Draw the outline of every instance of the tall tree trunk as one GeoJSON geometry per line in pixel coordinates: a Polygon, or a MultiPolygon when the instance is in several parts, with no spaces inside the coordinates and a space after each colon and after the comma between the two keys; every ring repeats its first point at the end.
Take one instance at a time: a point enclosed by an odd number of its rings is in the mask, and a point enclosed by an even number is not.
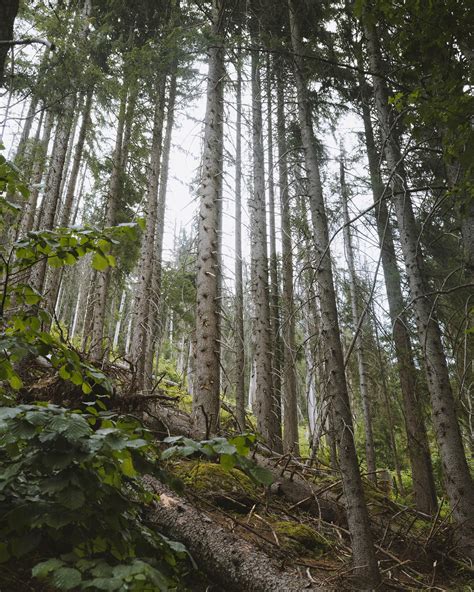
{"type": "Polygon", "coordinates": [[[172,135],[174,123],[177,88],[177,61],[175,60],[172,65],[169,77],[168,102],[166,120],[166,129],[162,152],[162,159],[159,188],[157,222],[154,241],[153,266],[151,281],[151,292],[149,302],[149,342],[146,350],[144,376],[146,381],[145,388],[150,389],[153,370],[153,361],[155,357],[156,347],[160,332],[159,326],[161,302],[163,244],[165,223],[166,203],[172,135]]]}
{"type": "Polygon", "coordinates": [[[54,122],[52,114],[48,111],[44,119],[44,125],[41,139],[34,152],[34,158],[32,174],[32,188],[21,221],[18,236],[21,237],[33,229],[37,204],[40,189],[39,186],[43,178],[49,143],[54,122]]]}
{"type": "Polygon", "coordinates": [[[240,430],[245,431],[245,350],[244,317],[243,283],[242,260],[242,192],[241,188],[242,182],[242,64],[241,51],[239,47],[236,67],[237,73],[236,102],[236,149],[235,172],[235,369],[236,375],[235,382],[236,414],[240,430]]]}
{"type": "Polygon", "coordinates": [[[134,364],[136,374],[135,379],[135,386],[139,391],[144,389],[145,383],[145,363],[147,347],[152,347],[150,331],[149,305],[152,289],[151,283],[153,270],[155,239],[158,211],[158,194],[162,149],[166,79],[164,74],[157,85],[155,101],[151,152],[146,203],[146,226],[142,240],[140,257],[138,267],[138,280],[135,295],[134,318],[133,322],[134,330],[131,345],[131,358],[134,364]]]}
{"type": "MultiPolygon", "coordinates": [[[[38,223],[38,229],[52,230],[54,226],[56,214],[60,200],[60,193],[61,183],[64,173],[64,166],[70,137],[74,114],[75,96],[68,96],[64,103],[62,113],[60,114],[56,130],[54,144],[49,166],[49,170],[38,223]]],[[[46,259],[37,265],[32,277],[32,282],[35,288],[40,292],[43,290],[47,264],[46,259]]]]}
{"type": "Polygon", "coordinates": [[[280,451],[282,447],[281,442],[281,426],[278,420],[277,406],[275,398],[272,371],[272,338],[269,297],[266,216],[264,162],[262,119],[262,100],[260,78],[260,56],[255,49],[251,56],[252,84],[253,191],[248,202],[250,218],[251,242],[251,275],[253,307],[253,330],[256,388],[254,406],[254,412],[257,422],[257,428],[271,449],[280,451]]]}
{"type": "Polygon", "coordinates": [[[422,512],[429,514],[436,512],[437,498],[427,434],[421,406],[417,396],[416,375],[412,349],[401,286],[401,279],[396,257],[392,227],[385,197],[385,190],[379,167],[379,155],[376,147],[370,113],[369,98],[366,82],[361,77],[360,82],[362,101],[362,109],[368,160],[373,199],[377,205],[376,220],[377,230],[381,250],[382,264],[390,317],[392,324],[393,338],[398,365],[398,372],[403,402],[403,408],[408,450],[410,461],[414,496],[416,508],[422,512]]]}
{"type": "Polygon", "coordinates": [[[200,204],[198,238],[197,273],[196,348],[196,372],[193,396],[193,424],[200,433],[214,433],[217,429],[219,418],[220,396],[220,365],[219,304],[217,300],[219,287],[218,275],[219,271],[219,206],[218,201],[222,199],[221,188],[221,178],[223,171],[223,109],[224,75],[225,75],[223,38],[224,30],[224,0],[214,0],[212,25],[214,38],[213,46],[208,49],[209,64],[202,177],[199,190],[200,204]]]}
{"type": "MultiPolygon", "coordinates": [[[[361,396],[365,433],[365,442],[366,460],[369,480],[376,484],[377,480],[376,469],[376,459],[373,435],[371,402],[368,387],[367,364],[361,332],[359,334],[356,340],[356,352],[358,368],[360,395],[361,396]]],[[[349,277],[350,296],[353,326],[357,329],[360,319],[360,312],[359,297],[357,291],[357,281],[351,232],[349,223],[348,200],[348,192],[345,180],[345,166],[343,149],[341,146],[340,163],[340,183],[343,213],[344,229],[344,239],[346,259],[348,265],[349,277]]]]}
{"type": "Polygon", "coordinates": [[[290,26],[295,65],[295,73],[298,101],[298,113],[308,179],[308,189],[314,229],[314,240],[317,259],[317,276],[320,292],[321,314],[329,380],[329,392],[333,408],[338,445],[339,460],[346,503],[349,529],[351,534],[355,577],[366,589],[376,587],[381,580],[375,555],[368,513],[366,506],[353,435],[352,417],[346,381],[342,348],[340,337],[337,308],[329,250],[329,241],[328,228],[312,125],[312,118],[304,72],[304,50],[297,20],[296,0],[289,0],[290,26]]]}
{"type": "MultiPolygon", "coordinates": [[[[284,90],[283,71],[279,69],[277,77],[277,118],[278,152],[279,184],[281,215],[282,243],[282,278],[283,282],[282,299],[283,368],[282,380],[283,386],[283,405],[284,413],[283,450],[299,456],[297,401],[297,390],[295,328],[295,316],[293,278],[293,263],[289,184],[284,101],[284,90]]],[[[271,121],[268,128],[271,129],[271,121]]]]}
{"type": "MultiPolygon", "coordinates": [[[[112,161],[112,168],[109,187],[106,200],[105,222],[105,226],[112,226],[116,223],[116,218],[121,180],[121,175],[123,171],[123,142],[125,122],[126,121],[128,88],[124,82],[121,95],[117,126],[116,138],[112,161]]],[[[95,285],[96,295],[92,312],[92,316],[90,346],[90,355],[93,360],[99,361],[103,355],[103,342],[105,322],[107,294],[110,277],[110,268],[102,272],[97,273],[95,285]]]]}
{"type": "MultiPolygon", "coordinates": [[[[273,144],[273,116],[272,111],[273,107],[272,94],[272,66],[269,55],[267,53],[266,66],[267,147],[268,173],[269,238],[270,301],[270,313],[273,349],[273,359],[272,363],[275,410],[278,424],[282,425],[282,381],[281,377],[282,363],[282,343],[280,331],[280,300],[279,293],[278,260],[276,246],[275,199],[273,144]]],[[[294,425],[288,427],[289,433],[287,443],[295,454],[298,447],[297,428],[297,417],[296,419],[296,440],[294,425]]],[[[291,413],[284,422],[288,423],[293,421],[291,413]]]]}
{"type": "Polygon", "coordinates": [[[75,147],[75,152],[67,189],[61,214],[59,226],[66,227],[71,223],[71,217],[78,176],[83,156],[86,135],[90,124],[90,119],[94,89],[90,88],[87,93],[83,110],[81,126],[75,147]]]}
{"type": "Polygon", "coordinates": [[[418,238],[418,232],[402,162],[401,152],[396,138],[392,132],[392,120],[388,100],[388,93],[382,74],[383,70],[376,28],[367,18],[363,23],[367,46],[370,67],[373,74],[374,91],[378,117],[382,132],[386,161],[392,176],[392,198],[398,223],[401,244],[419,338],[423,353],[427,383],[431,400],[433,422],[442,463],[446,490],[450,500],[453,516],[458,526],[457,533],[466,553],[474,559],[474,484],[467,464],[460,432],[439,325],[434,315],[434,304],[428,288],[418,238]]]}

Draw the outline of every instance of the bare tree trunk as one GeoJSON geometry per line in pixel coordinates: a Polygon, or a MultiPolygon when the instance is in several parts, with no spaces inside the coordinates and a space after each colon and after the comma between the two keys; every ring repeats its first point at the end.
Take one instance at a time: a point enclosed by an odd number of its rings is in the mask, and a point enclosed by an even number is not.
{"type": "Polygon", "coordinates": [[[224,4],[222,0],[215,0],[213,6],[213,31],[215,40],[212,47],[208,48],[209,64],[202,177],[199,193],[200,197],[197,268],[196,350],[196,372],[193,396],[193,424],[200,433],[210,434],[216,431],[219,422],[220,392],[220,379],[219,314],[218,290],[219,256],[218,250],[219,242],[218,231],[220,226],[218,201],[222,199],[221,188],[221,180],[223,160],[223,95],[225,70],[223,41],[224,23],[224,4]]]}
{"type": "MultiPolygon", "coordinates": [[[[71,128],[73,121],[75,101],[75,96],[70,96],[65,99],[62,112],[59,117],[55,137],[54,144],[49,166],[49,171],[44,194],[38,225],[39,229],[51,230],[54,226],[56,214],[60,199],[60,193],[61,183],[64,173],[64,167],[67,150],[71,134],[71,128]]],[[[37,265],[32,276],[32,282],[35,288],[40,292],[43,290],[47,264],[46,259],[37,265]]]]}
{"type": "Polygon", "coordinates": [[[157,85],[155,100],[154,116],[146,204],[146,227],[142,240],[140,257],[138,265],[138,280],[135,292],[134,318],[132,322],[134,327],[133,338],[131,344],[131,356],[135,369],[135,385],[139,392],[145,388],[145,363],[147,347],[152,347],[150,331],[149,302],[152,295],[152,279],[154,256],[155,239],[158,211],[158,194],[162,149],[166,79],[164,74],[157,85]]]}
{"type": "MultiPolygon", "coordinates": [[[[123,170],[123,143],[124,131],[127,109],[127,103],[128,89],[124,84],[121,95],[118,118],[116,138],[112,161],[112,168],[109,189],[106,200],[105,226],[113,226],[116,221],[116,213],[121,181],[121,174],[123,170]]],[[[99,361],[103,355],[103,343],[106,309],[107,294],[110,276],[110,270],[108,269],[103,272],[97,273],[95,285],[97,291],[92,312],[92,320],[90,344],[90,355],[93,360],[99,361]]]]}
{"type": "Polygon", "coordinates": [[[151,380],[157,340],[159,335],[159,324],[161,297],[163,244],[169,167],[172,135],[174,122],[177,86],[177,65],[176,60],[171,67],[168,97],[165,138],[163,143],[161,172],[159,188],[157,222],[155,235],[154,260],[151,282],[151,293],[149,301],[150,331],[148,345],[145,358],[145,388],[151,388],[151,380]]]}
{"type": "Polygon", "coordinates": [[[384,195],[385,191],[379,168],[379,157],[376,147],[370,114],[369,99],[366,82],[361,78],[360,82],[362,98],[363,117],[371,183],[374,201],[377,205],[377,214],[376,219],[386,291],[393,331],[393,338],[398,364],[398,372],[403,402],[403,407],[415,502],[417,509],[428,514],[436,512],[437,500],[431,460],[425,424],[420,403],[417,397],[416,374],[410,336],[408,330],[408,321],[404,312],[405,306],[401,288],[401,279],[396,257],[392,227],[386,202],[384,195]]]}
{"type": "Polygon", "coordinates": [[[32,187],[28,201],[26,205],[25,211],[21,220],[18,236],[22,236],[33,229],[37,204],[40,189],[39,186],[43,178],[49,143],[54,122],[52,114],[48,111],[44,119],[44,126],[42,136],[39,145],[35,150],[34,157],[34,161],[32,175],[32,187]]]}
{"type": "Polygon", "coordinates": [[[71,219],[72,208],[74,201],[76,186],[83,155],[86,136],[90,123],[90,117],[92,105],[93,93],[93,87],[87,93],[85,103],[83,109],[82,120],[77,141],[75,148],[75,153],[69,179],[67,190],[65,197],[60,219],[60,226],[64,227],[69,226],[71,219]]]}
{"type": "MultiPolygon", "coordinates": [[[[286,133],[284,103],[284,85],[281,69],[277,76],[277,117],[278,151],[279,183],[281,215],[282,239],[282,278],[283,282],[282,299],[283,367],[282,381],[283,385],[283,402],[284,414],[283,447],[284,451],[299,455],[297,402],[297,390],[295,328],[295,317],[293,277],[292,233],[291,229],[290,204],[286,133]]],[[[271,126],[269,121],[269,130],[271,126]]]]}
{"type": "MultiPolygon", "coordinates": [[[[360,332],[356,340],[356,351],[358,368],[360,395],[361,396],[365,433],[365,443],[366,459],[368,475],[369,480],[375,484],[377,483],[376,466],[376,459],[373,435],[371,402],[368,388],[367,365],[362,337],[360,332]]],[[[346,260],[348,265],[350,294],[353,327],[357,329],[360,319],[360,306],[358,301],[359,297],[357,293],[357,281],[351,232],[349,223],[348,200],[348,192],[345,180],[345,170],[344,153],[341,145],[340,164],[340,183],[343,212],[344,230],[344,237],[346,260]]]]}
{"type": "Polygon", "coordinates": [[[243,276],[242,269],[242,193],[241,189],[242,179],[242,65],[241,50],[239,47],[236,67],[237,71],[236,106],[236,149],[235,172],[235,355],[235,368],[236,376],[235,383],[236,413],[237,421],[241,430],[245,432],[245,347],[244,324],[243,276]]]}
{"type": "MultiPolygon", "coordinates": [[[[282,341],[280,331],[280,302],[279,291],[278,262],[276,246],[275,203],[274,169],[273,150],[273,134],[272,67],[269,56],[267,53],[266,66],[267,147],[268,171],[269,240],[270,300],[270,313],[273,349],[273,359],[272,363],[275,410],[278,424],[282,425],[282,381],[281,377],[282,363],[282,341]]],[[[298,447],[297,417],[296,420],[296,440],[294,426],[288,426],[289,431],[288,442],[292,442],[291,447],[295,454],[298,447]]],[[[292,421],[291,412],[287,419],[287,423],[292,421]]]]}
{"type": "Polygon", "coordinates": [[[376,587],[381,580],[374,551],[373,541],[354,441],[352,418],[346,381],[342,348],[340,337],[337,308],[329,250],[328,227],[321,185],[318,160],[316,155],[311,113],[304,73],[303,50],[300,31],[298,26],[295,0],[289,0],[290,24],[292,45],[295,56],[295,73],[298,101],[299,120],[308,178],[308,189],[314,229],[314,238],[317,260],[317,277],[320,288],[320,295],[322,322],[322,333],[324,337],[329,383],[330,395],[332,402],[338,442],[339,462],[347,507],[348,524],[351,535],[355,576],[361,585],[369,589],[376,587]]]}
{"type": "Polygon", "coordinates": [[[459,538],[466,554],[474,558],[474,484],[467,464],[459,427],[439,325],[434,315],[434,303],[428,289],[418,238],[418,232],[409,192],[407,190],[405,173],[403,169],[401,152],[397,140],[392,132],[392,124],[387,89],[382,74],[383,70],[376,28],[364,18],[364,31],[366,39],[370,66],[373,76],[374,91],[378,116],[383,136],[385,157],[392,176],[392,198],[398,223],[401,244],[419,338],[423,353],[427,383],[432,405],[432,417],[443,468],[446,489],[457,525],[459,538]]]}
{"type": "Polygon", "coordinates": [[[257,51],[252,51],[251,59],[252,75],[252,127],[253,149],[253,191],[248,203],[250,217],[253,315],[253,331],[256,387],[254,407],[258,430],[270,448],[277,451],[281,451],[281,426],[278,421],[277,407],[275,399],[272,371],[272,339],[269,296],[266,215],[263,141],[262,122],[262,102],[259,67],[260,58],[257,51]]]}

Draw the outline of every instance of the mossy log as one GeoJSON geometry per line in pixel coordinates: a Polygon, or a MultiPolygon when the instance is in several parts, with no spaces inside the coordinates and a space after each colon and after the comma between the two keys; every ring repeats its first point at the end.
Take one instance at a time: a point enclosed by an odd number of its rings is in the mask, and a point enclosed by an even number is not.
{"type": "MultiPolygon", "coordinates": [[[[149,519],[164,535],[184,543],[202,571],[206,572],[212,581],[222,586],[222,590],[229,592],[284,592],[323,591],[323,588],[317,586],[298,574],[296,570],[289,568],[285,570],[272,559],[249,542],[230,532],[158,481],[146,476],[145,481],[149,488],[160,495],[160,500],[150,512],[149,519]]],[[[324,591],[330,590],[325,586],[324,591]]]]}
{"type": "MultiPolygon", "coordinates": [[[[282,497],[302,510],[322,519],[327,522],[331,522],[344,527],[348,526],[343,505],[329,495],[317,498],[311,485],[296,474],[289,478],[282,474],[281,466],[276,467],[271,461],[261,454],[256,454],[254,458],[255,462],[271,472],[275,481],[271,489],[272,495],[282,497]]],[[[154,427],[160,435],[182,435],[192,438],[199,439],[200,435],[195,433],[191,426],[189,415],[179,410],[162,407],[157,407],[153,414],[155,423],[154,427]]]]}

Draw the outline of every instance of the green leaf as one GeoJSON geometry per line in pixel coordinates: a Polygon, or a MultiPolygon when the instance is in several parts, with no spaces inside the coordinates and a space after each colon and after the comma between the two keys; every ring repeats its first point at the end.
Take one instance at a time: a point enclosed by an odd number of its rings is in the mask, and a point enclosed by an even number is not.
{"type": "Polygon", "coordinates": [[[23,387],[23,383],[19,376],[16,374],[14,374],[9,377],[9,383],[12,388],[12,389],[17,390],[21,389],[23,387]]]}
{"type": "Polygon", "coordinates": [[[71,376],[70,372],[67,370],[67,366],[65,365],[63,365],[59,370],[59,376],[64,380],[69,380],[69,379],[71,376]]]}
{"type": "Polygon", "coordinates": [[[32,576],[42,579],[46,577],[52,571],[64,565],[64,562],[56,558],[53,558],[46,561],[40,563],[34,566],[32,570],[32,576]]]}
{"type": "Polygon", "coordinates": [[[67,508],[72,510],[76,510],[80,508],[84,505],[85,501],[85,497],[83,492],[79,489],[72,488],[68,488],[61,491],[58,496],[58,501],[67,508]]]}
{"type": "Polygon", "coordinates": [[[92,260],[92,268],[98,271],[102,271],[106,270],[109,266],[109,263],[107,257],[102,254],[98,252],[96,252],[93,257],[92,260]]]}
{"type": "Polygon", "coordinates": [[[70,590],[76,587],[80,584],[82,579],[81,574],[78,570],[73,568],[67,567],[61,567],[54,571],[52,577],[52,582],[55,586],[61,590],[70,590]]]}
{"type": "Polygon", "coordinates": [[[254,480],[263,485],[268,486],[272,484],[274,480],[272,473],[266,469],[258,466],[252,463],[253,466],[250,466],[247,471],[254,480]]]}
{"type": "Polygon", "coordinates": [[[123,459],[122,460],[121,465],[121,469],[124,475],[128,477],[134,477],[138,474],[137,473],[134,467],[131,457],[128,456],[123,459]]]}
{"type": "Polygon", "coordinates": [[[220,463],[222,467],[226,470],[231,470],[236,464],[236,459],[234,455],[228,454],[221,454],[220,457],[220,463]]]}
{"type": "Polygon", "coordinates": [[[83,382],[82,385],[82,390],[84,394],[89,394],[92,392],[92,388],[87,382],[83,382]]]}

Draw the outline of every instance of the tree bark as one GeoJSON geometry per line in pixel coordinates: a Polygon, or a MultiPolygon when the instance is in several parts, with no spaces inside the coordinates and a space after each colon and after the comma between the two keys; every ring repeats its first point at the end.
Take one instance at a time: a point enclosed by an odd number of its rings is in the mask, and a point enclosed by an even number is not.
{"type": "Polygon", "coordinates": [[[295,572],[282,571],[274,561],[253,545],[220,526],[203,512],[196,509],[188,502],[151,477],[146,477],[145,482],[149,488],[160,496],[160,500],[150,512],[149,517],[152,523],[168,536],[185,544],[192,556],[213,581],[218,581],[227,592],[297,592],[305,590],[322,590],[302,578],[295,572]]]}
{"type": "Polygon", "coordinates": [[[146,351],[145,370],[146,389],[151,388],[153,365],[153,361],[160,332],[159,324],[161,301],[163,245],[167,192],[172,135],[174,123],[177,88],[177,65],[176,60],[171,67],[168,97],[165,138],[163,143],[161,173],[159,187],[157,223],[155,235],[154,260],[151,282],[151,294],[149,303],[150,309],[150,327],[149,344],[146,351]]]}
{"type": "Polygon", "coordinates": [[[260,58],[257,51],[252,51],[251,59],[252,77],[252,129],[253,179],[253,191],[248,201],[250,220],[251,244],[251,275],[253,310],[252,328],[253,332],[255,369],[255,390],[254,412],[257,422],[257,429],[271,449],[281,452],[281,427],[278,420],[277,406],[275,398],[272,371],[273,360],[271,338],[272,334],[271,327],[269,295],[265,191],[264,162],[262,119],[262,102],[259,67],[260,58]]]}
{"type": "Polygon", "coordinates": [[[298,101],[298,114],[308,179],[308,189],[314,229],[314,239],[317,261],[317,277],[320,289],[321,314],[329,380],[329,393],[333,408],[338,443],[339,461],[347,507],[348,524],[351,535],[355,576],[362,586],[367,589],[376,587],[381,580],[375,555],[367,508],[365,500],[354,441],[352,419],[345,374],[342,348],[338,323],[338,316],[329,249],[328,228],[312,125],[312,118],[305,79],[302,42],[297,19],[296,0],[289,0],[290,25],[295,64],[295,73],[298,101]]]}
{"type": "Polygon", "coordinates": [[[277,76],[277,118],[278,152],[279,184],[281,216],[282,250],[282,278],[283,282],[282,299],[283,367],[282,381],[283,385],[284,428],[283,435],[283,445],[284,451],[299,455],[297,404],[297,391],[295,325],[295,311],[294,302],[292,236],[291,224],[287,150],[284,101],[284,92],[283,73],[280,69],[277,76]]]}
{"type": "MultiPolygon", "coordinates": [[[[270,306],[270,314],[273,350],[272,370],[276,420],[278,424],[282,425],[282,380],[281,376],[282,364],[282,345],[280,321],[280,303],[278,269],[278,259],[276,245],[275,202],[275,194],[273,148],[273,116],[272,111],[273,107],[272,94],[272,65],[267,54],[266,64],[267,150],[268,172],[269,238],[270,306]]],[[[295,418],[288,409],[289,413],[285,419],[286,428],[288,432],[288,437],[285,441],[288,447],[288,453],[290,449],[295,454],[299,454],[298,447],[298,436],[297,415],[295,425],[295,418]]]]}
{"type": "MultiPolygon", "coordinates": [[[[369,480],[375,484],[377,483],[376,472],[376,460],[372,422],[372,411],[368,385],[367,364],[361,332],[359,334],[356,340],[356,352],[358,368],[360,395],[361,396],[365,433],[365,443],[366,459],[368,475],[369,480]]],[[[345,254],[348,267],[351,308],[352,314],[352,319],[354,330],[358,327],[360,319],[360,306],[358,301],[359,297],[357,291],[357,281],[351,232],[349,223],[348,200],[348,192],[345,180],[345,166],[343,149],[341,146],[340,163],[340,184],[343,213],[345,254]]]]}
{"type": "Polygon", "coordinates": [[[18,233],[19,238],[33,229],[38,198],[40,189],[39,186],[43,178],[49,143],[54,122],[52,114],[48,111],[44,119],[44,125],[40,142],[34,153],[34,159],[32,175],[32,187],[20,225],[18,233]]]}
{"type": "Polygon", "coordinates": [[[145,364],[147,348],[152,346],[149,337],[150,330],[149,303],[151,296],[152,287],[151,283],[153,270],[155,239],[158,213],[158,189],[160,174],[162,148],[166,83],[166,78],[163,74],[157,85],[155,102],[151,152],[146,203],[146,227],[142,239],[140,257],[138,265],[138,280],[135,294],[134,317],[132,322],[134,327],[133,337],[130,351],[136,374],[135,379],[135,386],[138,391],[142,391],[145,386],[145,364]]]}
{"type": "MultiPolygon", "coordinates": [[[[105,226],[113,226],[116,221],[116,216],[121,180],[121,175],[124,163],[122,154],[124,149],[123,142],[125,122],[126,121],[128,89],[124,84],[121,94],[115,145],[112,160],[112,168],[108,193],[106,199],[105,226]]],[[[101,361],[104,352],[103,343],[106,309],[107,294],[110,276],[110,270],[108,269],[103,272],[97,272],[95,285],[96,295],[92,312],[90,342],[89,354],[94,361],[101,361]]]]}
{"type": "MultiPolygon", "coordinates": [[[[60,195],[61,183],[64,173],[64,167],[67,150],[70,139],[74,113],[75,100],[75,96],[70,96],[65,99],[62,111],[59,116],[51,158],[50,157],[49,169],[38,224],[40,230],[50,230],[54,228],[56,214],[60,200],[60,195]]],[[[39,292],[43,291],[47,266],[46,259],[37,264],[32,275],[32,284],[39,292]]]]}
{"type": "Polygon", "coordinates": [[[221,179],[223,163],[223,98],[225,69],[223,40],[224,28],[224,4],[222,0],[215,0],[213,6],[213,32],[215,40],[213,46],[208,49],[209,64],[202,177],[199,190],[200,202],[198,238],[197,273],[196,346],[196,371],[193,398],[193,419],[195,427],[200,433],[207,434],[216,432],[219,421],[220,389],[219,303],[218,299],[219,283],[218,279],[219,269],[219,206],[218,201],[222,199],[221,186],[221,179]]]}
{"type": "Polygon", "coordinates": [[[437,506],[436,491],[425,423],[420,403],[417,396],[416,373],[410,336],[408,330],[408,322],[405,312],[405,305],[401,287],[401,279],[396,257],[392,226],[385,196],[385,190],[379,167],[379,155],[376,147],[370,113],[369,97],[365,80],[361,76],[360,81],[362,100],[362,111],[372,192],[374,201],[377,205],[376,218],[377,231],[381,250],[382,263],[395,349],[398,365],[398,372],[403,402],[403,410],[413,485],[413,489],[416,508],[422,512],[429,514],[436,512],[437,506]]]}
{"type": "Polygon", "coordinates": [[[67,189],[61,214],[60,221],[60,227],[66,227],[70,225],[72,209],[80,167],[82,161],[86,136],[90,123],[90,119],[94,89],[90,88],[87,93],[85,103],[83,109],[82,120],[77,141],[75,148],[75,152],[67,189]]]}
{"type": "MultiPolygon", "coordinates": [[[[8,41],[13,40],[14,23],[19,7],[19,0],[4,0],[0,6],[0,41],[8,41]]],[[[0,46],[0,88],[4,83],[4,69],[10,46],[6,44],[0,46]]]]}
{"type": "Polygon", "coordinates": [[[374,91],[378,117],[383,136],[385,157],[392,176],[392,199],[398,223],[401,244],[419,338],[423,353],[426,377],[431,400],[433,423],[442,462],[446,490],[450,501],[453,516],[457,524],[459,540],[468,556],[474,558],[474,484],[467,464],[460,432],[439,325],[434,315],[434,302],[430,296],[418,240],[418,231],[406,182],[401,153],[397,140],[392,131],[392,122],[388,99],[388,93],[382,74],[383,70],[376,28],[365,18],[363,23],[367,46],[370,67],[373,74],[374,91]]]}
{"type": "Polygon", "coordinates": [[[235,370],[236,374],[235,383],[236,417],[241,431],[245,431],[245,350],[244,317],[242,248],[242,192],[241,188],[242,182],[242,64],[241,51],[239,47],[236,67],[237,73],[236,102],[236,149],[235,172],[235,370]]]}

